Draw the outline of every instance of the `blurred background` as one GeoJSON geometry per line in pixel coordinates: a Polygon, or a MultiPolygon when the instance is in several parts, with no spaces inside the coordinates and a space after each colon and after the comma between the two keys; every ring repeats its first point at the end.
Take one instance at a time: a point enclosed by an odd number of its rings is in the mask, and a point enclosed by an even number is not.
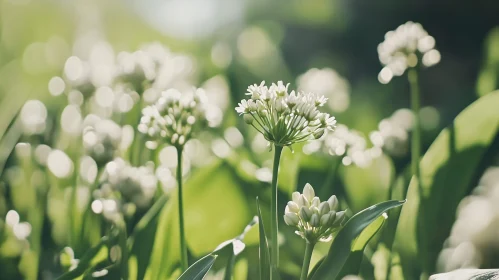
{"type": "MultiPolygon", "coordinates": [[[[469,104],[499,87],[499,1],[454,1],[262,0],[122,0],[98,1],[0,0],[0,269],[3,279],[53,279],[75,265],[89,247],[97,244],[117,216],[124,217],[128,231],[135,238],[130,255],[131,279],[163,279],[178,276],[178,257],[175,208],[169,198],[176,186],[175,173],[177,162],[175,148],[146,139],[136,131],[141,108],[156,101],[161,91],[173,87],[183,91],[195,86],[203,89],[208,97],[210,127],[187,145],[185,159],[187,237],[191,261],[211,252],[220,242],[238,236],[256,213],[255,197],[259,196],[265,206],[269,204],[272,158],[267,142],[238,117],[234,108],[244,96],[248,85],[282,80],[293,88],[324,94],[329,99],[326,110],[335,116],[339,125],[337,132],[319,141],[286,149],[280,172],[281,211],[291,193],[310,181],[324,199],[335,193],[352,213],[393,196],[393,186],[398,182],[407,188],[404,173],[410,160],[409,141],[413,116],[409,109],[409,89],[406,77],[394,77],[389,83],[379,74],[382,67],[377,50],[386,33],[409,21],[419,22],[434,39],[441,58],[436,66],[420,69],[419,76],[422,102],[423,152],[429,147],[440,132],[469,104]],[[167,200],[162,210],[144,224],[139,223],[154,203],[163,197],[167,200]]],[[[392,252],[393,233],[376,238],[367,250],[368,265],[362,270],[364,279],[402,278],[417,279],[421,271],[442,272],[464,267],[499,267],[499,246],[496,225],[499,221],[499,209],[493,202],[499,188],[497,145],[491,143],[486,160],[479,161],[457,203],[449,203],[447,218],[434,241],[436,245],[420,267],[404,269],[392,252]]],[[[299,274],[304,243],[282,224],[282,239],[287,253],[281,255],[284,279],[295,279],[299,274]]],[[[255,279],[258,268],[257,232],[250,231],[245,240],[246,252],[237,259],[235,279],[255,279]]],[[[96,265],[106,261],[112,264],[116,257],[106,251],[96,265]]],[[[317,248],[312,264],[326,253],[328,246],[317,248]]],[[[219,265],[209,279],[220,279],[223,265],[219,265]]]]}

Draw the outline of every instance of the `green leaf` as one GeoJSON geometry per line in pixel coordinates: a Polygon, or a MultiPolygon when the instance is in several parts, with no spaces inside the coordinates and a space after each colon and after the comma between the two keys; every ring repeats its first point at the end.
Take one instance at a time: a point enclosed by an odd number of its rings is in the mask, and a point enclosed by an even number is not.
{"type": "Polygon", "coordinates": [[[379,217],[367,227],[363,230],[361,234],[356,238],[352,245],[351,253],[342,269],[340,273],[339,279],[347,275],[356,275],[359,273],[362,261],[364,254],[364,250],[369,242],[374,236],[381,228],[384,224],[387,218],[387,214],[383,214],[383,215],[379,217]]]}
{"type": "Polygon", "coordinates": [[[361,211],[352,217],[340,231],[333,241],[328,254],[311,280],[334,279],[336,278],[347,261],[350,254],[356,243],[355,242],[358,236],[372,223],[380,216],[389,209],[400,206],[406,202],[402,201],[390,200],[374,205],[361,211]]]}
{"type": "Polygon", "coordinates": [[[215,255],[211,255],[211,254],[202,258],[188,268],[178,279],[179,280],[202,280],[204,277],[208,272],[212,266],[215,261],[217,256],[215,255]]]}
{"type": "MultiPolygon", "coordinates": [[[[184,212],[187,243],[189,251],[195,256],[201,256],[211,252],[222,242],[240,234],[240,229],[246,227],[246,221],[251,219],[250,213],[244,193],[240,187],[238,179],[229,165],[219,161],[211,165],[198,170],[190,179],[186,180],[184,192],[184,212]]],[[[180,258],[178,222],[178,202],[176,191],[163,208],[160,214],[149,266],[144,278],[153,280],[166,279],[173,273],[179,262],[180,258]]]]}
{"type": "Polygon", "coordinates": [[[469,192],[476,178],[481,172],[480,164],[497,135],[499,128],[499,115],[496,110],[499,103],[499,91],[495,91],[479,99],[470,105],[457,116],[452,125],[442,131],[425,154],[420,164],[422,181],[422,198],[415,181],[411,181],[407,195],[408,203],[402,210],[396,236],[396,249],[401,254],[404,270],[408,277],[419,276],[421,270],[434,271],[434,266],[445,239],[449,236],[450,230],[455,219],[455,215],[458,204],[469,192]]]}
{"type": "Polygon", "coordinates": [[[270,279],[270,254],[267,240],[264,227],[263,220],[261,214],[259,201],[257,196],[257,208],[259,223],[259,235],[260,239],[259,246],[259,262],[260,280],[266,280],[270,279]]]}

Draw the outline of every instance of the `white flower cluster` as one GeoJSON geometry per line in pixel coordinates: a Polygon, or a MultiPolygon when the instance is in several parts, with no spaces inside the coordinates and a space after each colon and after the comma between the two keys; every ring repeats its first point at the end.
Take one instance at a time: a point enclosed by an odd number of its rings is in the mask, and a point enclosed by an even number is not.
{"type": "Polygon", "coordinates": [[[325,130],[334,130],[336,123],[335,118],[326,113],[320,112],[318,108],[323,106],[327,102],[327,98],[311,93],[298,92],[292,91],[288,94],[288,88],[289,84],[285,85],[280,80],[277,84],[273,84],[269,87],[265,86],[265,81],[258,85],[249,86],[247,94],[251,99],[241,101],[235,109],[239,114],[244,115],[245,122],[251,125],[264,136],[266,140],[273,143],[277,146],[287,146],[312,139],[319,139],[325,132],[325,130]]]}
{"type": "Polygon", "coordinates": [[[142,115],[138,129],[141,133],[147,134],[151,137],[164,139],[174,146],[179,147],[183,146],[191,138],[193,133],[200,130],[204,126],[208,124],[205,109],[206,97],[203,90],[199,89],[183,93],[175,89],[170,89],[163,92],[161,96],[156,103],[143,109],[142,115]]]}
{"type": "Polygon", "coordinates": [[[429,67],[437,64],[440,60],[441,56],[439,51],[435,49],[435,39],[426,32],[420,23],[408,22],[400,26],[396,30],[387,32],[384,41],[378,45],[378,55],[381,63],[385,66],[381,71],[378,78],[381,83],[388,83],[395,76],[401,76],[405,72],[407,68],[414,67],[421,61],[424,66],[429,67]]]}
{"type": "Polygon", "coordinates": [[[285,209],[284,221],[288,226],[298,227],[296,233],[304,239],[313,244],[318,241],[327,242],[331,240],[333,234],[341,227],[345,217],[345,211],[338,211],[339,203],[335,195],[331,196],[327,201],[321,202],[319,197],[315,196],[315,192],[312,186],[307,183],[303,190],[303,195],[296,191],[292,195],[292,201],[289,201],[285,209]]]}
{"type": "Polygon", "coordinates": [[[345,111],[349,106],[350,103],[349,84],[347,80],[339,75],[335,70],[328,68],[319,69],[315,68],[312,68],[297,78],[297,82],[298,90],[308,92],[313,92],[317,94],[324,95],[328,100],[326,105],[334,112],[340,113],[345,111]]]}
{"type": "Polygon", "coordinates": [[[478,185],[470,196],[465,197],[460,203],[457,209],[457,216],[449,236],[444,244],[444,248],[440,253],[437,264],[438,271],[444,272],[464,268],[480,268],[493,266],[494,262],[499,254],[499,241],[497,237],[497,230],[499,223],[499,206],[497,202],[499,198],[499,166],[494,166],[487,169],[479,181],[478,185]]]}
{"type": "Polygon", "coordinates": [[[328,133],[317,142],[311,142],[304,146],[303,149],[304,153],[309,154],[320,151],[328,155],[337,157],[341,157],[342,164],[346,166],[353,164],[360,167],[367,167],[373,160],[381,155],[382,151],[379,147],[375,146],[368,148],[366,139],[362,133],[339,124],[333,132],[328,133]]]}
{"type": "Polygon", "coordinates": [[[404,156],[408,153],[409,145],[409,134],[412,129],[414,121],[414,114],[408,109],[399,109],[392,114],[389,118],[383,120],[379,123],[378,130],[371,132],[369,136],[373,144],[377,147],[382,149],[391,156],[400,157],[404,156]]]}
{"type": "Polygon", "coordinates": [[[103,213],[107,218],[112,219],[113,215],[123,212],[129,212],[125,210],[131,206],[139,208],[147,207],[150,203],[156,189],[158,180],[155,174],[153,166],[147,166],[134,167],[121,158],[117,158],[107,163],[100,188],[94,192],[94,196],[97,200],[92,205],[94,212],[103,213]]]}

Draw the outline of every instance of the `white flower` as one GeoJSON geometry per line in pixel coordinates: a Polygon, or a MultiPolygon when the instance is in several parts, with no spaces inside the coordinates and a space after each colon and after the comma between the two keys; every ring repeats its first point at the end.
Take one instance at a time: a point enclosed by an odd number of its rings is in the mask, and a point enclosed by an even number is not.
{"type": "Polygon", "coordinates": [[[182,93],[175,89],[170,89],[163,92],[161,96],[156,103],[143,109],[142,116],[138,129],[140,132],[155,138],[161,138],[167,140],[170,144],[178,147],[184,145],[191,138],[194,133],[207,124],[206,114],[205,110],[206,98],[203,90],[199,89],[190,92],[182,93]]]}
{"type": "Polygon", "coordinates": [[[400,26],[396,30],[387,32],[384,41],[378,45],[378,53],[380,61],[385,67],[381,71],[378,77],[379,81],[386,84],[391,80],[393,76],[401,76],[405,72],[407,68],[414,67],[421,61],[425,67],[429,67],[437,64],[440,60],[440,53],[435,48],[435,39],[426,32],[420,23],[408,22],[400,26]]]}
{"type": "Polygon", "coordinates": [[[288,88],[289,84],[285,85],[280,80],[277,84],[273,84],[268,88],[263,81],[260,85],[252,85],[248,87],[247,95],[251,96],[251,99],[241,101],[235,109],[240,115],[244,115],[245,121],[256,129],[269,141],[278,146],[287,146],[297,143],[313,139],[322,134],[324,130],[334,130],[336,122],[335,118],[327,114],[321,112],[317,109],[324,105],[327,100],[324,96],[319,96],[312,93],[294,92],[288,93],[288,88]]]}
{"type": "Polygon", "coordinates": [[[349,83],[335,71],[329,68],[318,69],[316,68],[312,68],[297,78],[298,89],[303,91],[316,93],[324,96],[324,100],[317,100],[326,105],[334,112],[344,112],[348,107],[350,102],[349,89],[349,83]]]}
{"type": "Polygon", "coordinates": [[[117,150],[121,142],[122,130],[120,126],[113,121],[108,119],[101,119],[94,115],[88,115],[96,118],[87,117],[87,125],[83,131],[83,145],[87,154],[91,156],[98,164],[104,164],[113,159],[117,150]]]}
{"type": "Polygon", "coordinates": [[[325,242],[331,240],[333,234],[339,230],[343,224],[345,217],[345,211],[338,211],[339,205],[337,198],[333,195],[327,201],[321,202],[319,198],[315,196],[315,192],[312,186],[307,183],[304,188],[303,193],[295,192],[292,195],[292,201],[288,202],[285,211],[284,220],[286,224],[297,228],[296,234],[297,234],[312,244],[318,241],[325,242]]]}

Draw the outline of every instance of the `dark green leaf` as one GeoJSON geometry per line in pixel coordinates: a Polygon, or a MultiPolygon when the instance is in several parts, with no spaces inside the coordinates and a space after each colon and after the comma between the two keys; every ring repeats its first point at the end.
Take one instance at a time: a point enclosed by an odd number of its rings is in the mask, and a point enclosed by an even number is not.
{"type": "Polygon", "coordinates": [[[400,206],[406,202],[393,200],[380,203],[372,206],[361,211],[352,217],[340,231],[334,240],[329,251],[329,252],[324,261],[320,266],[312,279],[313,280],[319,280],[336,279],[347,260],[355,244],[354,242],[359,235],[373,222],[386,211],[392,208],[400,206]]]}
{"type": "Polygon", "coordinates": [[[270,279],[270,254],[266,236],[263,221],[261,214],[259,201],[257,197],[257,208],[259,223],[259,240],[260,238],[259,247],[259,262],[260,280],[266,280],[270,279]]]}
{"type": "Polygon", "coordinates": [[[347,275],[356,275],[359,273],[362,261],[364,254],[364,250],[367,245],[372,238],[381,228],[387,219],[386,214],[379,217],[367,227],[363,230],[361,234],[356,238],[352,245],[351,253],[342,269],[340,273],[340,278],[341,278],[347,275]]]}
{"type": "Polygon", "coordinates": [[[202,258],[188,268],[178,279],[179,280],[202,280],[204,277],[208,272],[212,266],[215,261],[217,256],[215,255],[211,255],[211,254],[202,258]]]}
{"type": "Polygon", "coordinates": [[[477,175],[481,172],[480,164],[498,133],[499,127],[499,114],[497,110],[497,104],[499,104],[499,90],[479,99],[465,109],[457,116],[452,125],[442,131],[421,160],[422,192],[422,198],[415,180],[411,181],[408,192],[408,203],[402,210],[397,231],[396,242],[397,250],[401,255],[403,263],[407,264],[404,268],[404,273],[410,273],[411,277],[419,275],[421,270],[434,271],[434,266],[445,239],[449,236],[450,230],[454,221],[457,207],[462,198],[468,194],[477,175]]]}

